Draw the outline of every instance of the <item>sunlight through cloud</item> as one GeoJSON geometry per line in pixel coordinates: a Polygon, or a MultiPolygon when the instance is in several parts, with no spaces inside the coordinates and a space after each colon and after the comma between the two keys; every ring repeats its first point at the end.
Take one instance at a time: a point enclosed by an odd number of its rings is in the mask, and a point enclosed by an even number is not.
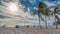
{"type": "Polygon", "coordinates": [[[18,9],[18,8],[14,3],[10,3],[8,6],[8,9],[11,11],[17,11],[18,9]]]}

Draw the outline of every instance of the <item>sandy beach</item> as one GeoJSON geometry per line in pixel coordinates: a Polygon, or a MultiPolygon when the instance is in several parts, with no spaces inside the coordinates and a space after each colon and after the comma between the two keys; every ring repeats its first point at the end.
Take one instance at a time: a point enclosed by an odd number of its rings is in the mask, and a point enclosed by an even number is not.
{"type": "Polygon", "coordinates": [[[60,34],[60,27],[59,29],[55,29],[55,27],[51,26],[53,27],[48,27],[48,29],[44,28],[40,29],[39,27],[28,27],[30,28],[24,27],[19,28],[11,27],[7,27],[1,28],[0,26],[0,34],[60,34]]]}

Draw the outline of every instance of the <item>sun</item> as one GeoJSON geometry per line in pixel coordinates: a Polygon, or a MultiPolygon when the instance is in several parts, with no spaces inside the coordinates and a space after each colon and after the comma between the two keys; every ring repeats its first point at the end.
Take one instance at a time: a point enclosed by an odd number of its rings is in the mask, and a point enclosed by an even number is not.
{"type": "Polygon", "coordinates": [[[11,3],[8,5],[8,9],[11,11],[17,11],[18,9],[19,8],[15,5],[17,4],[11,3]]]}

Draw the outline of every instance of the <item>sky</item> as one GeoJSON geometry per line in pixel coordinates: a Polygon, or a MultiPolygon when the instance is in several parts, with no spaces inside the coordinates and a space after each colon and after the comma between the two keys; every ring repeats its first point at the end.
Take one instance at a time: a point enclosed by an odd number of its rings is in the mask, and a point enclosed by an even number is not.
{"type": "MultiPolygon", "coordinates": [[[[0,25],[15,26],[16,25],[38,25],[39,21],[38,23],[38,18],[37,14],[34,18],[33,15],[30,14],[32,13],[34,9],[38,9],[38,3],[39,1],[44,2],[47,6],[48,4],[48,6],[52,11],[56,5],[59,6],[60,6],[60,0],[0,0],[0,25]]],[[[47,21],[48,25],[52,25],[52,24],[54,21],[54,17],[51,18],[50,16],[51,20],[50,22],[47,18],[47,21]]],[[[46,25],[45,24],[42,20],[41,23],[42,25],[46,25]]],[[[43,18],[44,18],[44,17],[43,16],[43,18]]]]}

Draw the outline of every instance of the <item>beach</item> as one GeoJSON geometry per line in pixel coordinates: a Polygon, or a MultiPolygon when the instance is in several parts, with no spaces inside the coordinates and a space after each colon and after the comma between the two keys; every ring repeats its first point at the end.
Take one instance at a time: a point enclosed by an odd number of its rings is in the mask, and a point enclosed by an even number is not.
{"type": "Polygon", "coordinates": [[[56,29],[56,28],[52,26],[53,27],[49,27],[46,29],[45,27],[41,29],[38,27],[28,27],[30,28],[24,27],[17,28],[13,27],[7,27],[1,28],[0,26],[0,34],[60,34],[60,28],[58,29],[56,29]]]}

